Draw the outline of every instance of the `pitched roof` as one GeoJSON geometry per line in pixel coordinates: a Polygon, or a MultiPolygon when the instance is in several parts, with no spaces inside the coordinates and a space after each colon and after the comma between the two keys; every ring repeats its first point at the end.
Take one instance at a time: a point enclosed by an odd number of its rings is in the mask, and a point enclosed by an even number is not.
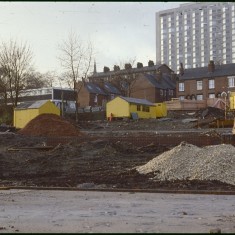
{"type": "Polygon", "coordinates": [[[141,104],[149,106],[155,106],[155,104],[145,99],[141,99],[128,97],[118,96],[121,98],[128,102],[128,103],[141,104]]]}
{"type": "Polygon", "coordinates": [[[104,89],[109,93],[117,94],[121,94],[121,92],[114,86],[110,83],[108,82],[104,82],[104,89]]]}
{"type": "Polygon", "coordinates": [[[175,82],[171,79],[170,75],[163,73],[161,79],[157,79],[156,76],[157,75],[145,74],[144,75],[152,84],[154,86],[157,88],[162,89],[175,89],[176,87],[176,82],[175,82]]]}
{"type": "Polygon", "coordinates": [[[209,73],[207,65],[206,67],[195,68],[187,69],[184,70],[184,74],[180,76],[179,75],[179,80],[184,80],[208,78],[214,78],[218,77],[235,75],[235,63],[231,64],[227,64],[219,65],[215,65],[215,69],[214,72],[210,72],[209,73]]]}
{"type": "Polygon", "coordinates": [[[44,105],[47,101],[48,103],[48,100],[39,100],[37,101],[30,101],[19,104],[15,109],[37,109],[44,105]]]}
{"type": "Polygon", "coordinates": [[[87,89],[89,93],[99,94],[106,95],[107,95],[105,91],[102,89],[96,84],[91,82],[87,82],[85,86],[87,89]]]}

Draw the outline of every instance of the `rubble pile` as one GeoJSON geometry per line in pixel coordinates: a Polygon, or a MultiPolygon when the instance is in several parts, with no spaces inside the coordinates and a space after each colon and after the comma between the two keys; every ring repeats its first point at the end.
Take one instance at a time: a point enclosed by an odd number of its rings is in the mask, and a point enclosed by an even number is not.
{"type": "Polygon", "coordinates": [[[214,107],[207,107],[206,109],[200,110],[199,110],[197,114],[198,116],[199,117],[204,119],[205,118],[221,119],[224,119],[224,113],[225,111],[221,109],[214,107]]]}
{"type": "Polygon", "coordinates": [[[78,136],[80,133],[78,129],[72,124],[61,117],[57,115],[53,114],[41,114],[33,119],[22,129],[18,131],[19,134],[31,136],[49,136],[53,137],[64,136],[78,136]]]}
{"type": "Polygon", "coordinates": [[[153,180],[158,181],[162,181],[169,180],[167,181],[184,180],[204,180],[211,181],[216,180],[228,184],[235,185],[235,147],[231,145],[227,144],[215,145],[207,146],[202,148],[183,142],[182,143],[169,151],[165,152],[151,160],[144,165],[137,167],[136,170],[141,174],[155,173],[154,174],[153,180]]]}

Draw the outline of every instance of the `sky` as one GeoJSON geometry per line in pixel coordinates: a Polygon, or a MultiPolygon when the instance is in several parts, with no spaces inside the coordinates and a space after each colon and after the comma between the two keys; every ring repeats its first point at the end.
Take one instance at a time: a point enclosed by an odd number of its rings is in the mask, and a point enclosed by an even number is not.
{"type": "Polygon", "coordinates": [[[38,72],[45,73],[49,71],[56,71],[59,75],[62,71],[58,58],[59,54],[58,46],[62,41],[67,39],[70,32],[72,31],[79,37],[82,42],[90,41],[94,49],[97,72],[102,72],[105,65],[112,70],[114,65],[119,65],[134,60],[142,63],[147,67],[149,59],[156,62],[155,27],[155,13],[159,11],[174,8],[185,2],[78,2],[58,2],[54,1],[42,2],[32,1],[34,2],[0,2],[0,40],[5,42],[12,39],[28,44],[34,56],[34,67],[38,72]]]}

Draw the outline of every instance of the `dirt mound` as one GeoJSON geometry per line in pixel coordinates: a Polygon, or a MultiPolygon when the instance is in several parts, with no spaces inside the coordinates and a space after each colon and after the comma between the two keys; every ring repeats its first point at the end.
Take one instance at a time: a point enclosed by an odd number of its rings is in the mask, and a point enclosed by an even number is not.
{"type": "Polygon", "coordinates": [[[19,134],[31,136],[51,136],[55,137],[64,136],[77,136],[80,134],[79,130],[68,121],[67,121],[59,116],[54,114],[41,114],[30,121],[24,128],[17,132],[19,133],[19,134]]]}

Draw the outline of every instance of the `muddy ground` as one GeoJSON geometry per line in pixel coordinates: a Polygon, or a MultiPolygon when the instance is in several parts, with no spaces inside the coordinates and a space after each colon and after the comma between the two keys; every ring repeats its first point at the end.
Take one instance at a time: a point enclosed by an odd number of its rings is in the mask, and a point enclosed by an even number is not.
{"type": "MultiPolygon", "coordinates": [[[[55,142],[52,137],[29,136],[21,134],[17,132],[2,132],[0,136],[0,186],[45,186],[91,188],[114,188],[137,189],[178,189],[219,190],[235,190],[235,186],[226,184],[216,181],[209,182],[193,181],[155,182],[151,180],[154,175],[140,175],[134,168],[146,163],[158,155],[172,148],[173,145],[150,143],[137,145],[122,139],[118,140],[118,136],[128,135],[140,140],[151,136],[150,132],[161,131],[166,131],[197,130],[204,132],[209,127],[203,124],[200,128],[195,121],[188,120],[192,116],[183,116],[183,118],[167,118],[159,120],[117,120],[112,122],[102,121],[79,122],[77,126],[80,132],[80,137],[67,138],[63,143],[55,142]],[[113,141],[109,141],[113,137],[117,138],[113,141]],[[42,148],[46,145],[48,148],[42,148]]],[[[185,141],[187,141],[187,134],[185,134],[185,141]]],[[[224,131],[232,131],[228,129],[224,131]]]]}

